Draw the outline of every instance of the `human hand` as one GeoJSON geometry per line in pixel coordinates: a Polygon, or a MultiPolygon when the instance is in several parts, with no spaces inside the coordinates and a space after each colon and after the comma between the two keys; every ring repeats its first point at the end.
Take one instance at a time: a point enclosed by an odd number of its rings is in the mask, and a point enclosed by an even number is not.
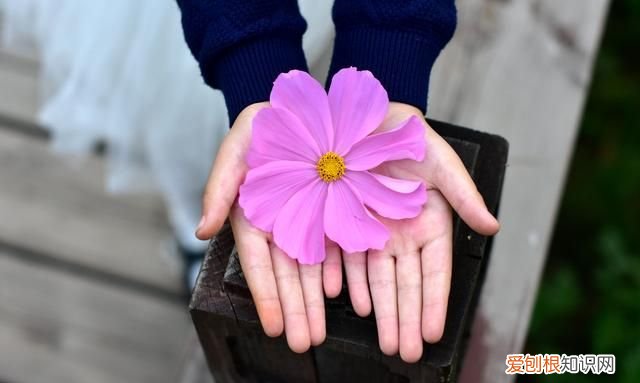
{"type": "MultiPolygon", "coordinates": [[[[425,136],[429,153],[424,161],[396,161],[383,164],[376,171],[396,178],[421,180],[428,186],[430,199],[419,216],[409,220],[396,221],[381,219],[391,230],[390,240],[382,251],[371,251],[368,257],[363,253],[344,255],[348,284],[355,311],[362,316],[370,313],[369,283],[377,317],[381,350],[387,354],[399,353],[405,361],[417,361],[422,353],[422,338],[429,342],[437,342],[442,335],[451,275],[452,221],[449,202],[472,228],[483,234],[492,235],[498,230],[498,223],[488,212],[473,183],[456,154],[425,122],[425,136]],[[429,285],[421,283],[424,278],[429,285]]],[[[251,122],[256,113],[269,103],[260,103],[247,108],[238,118],[221,147],[204,196],[204,219],[197,232],[199,239],[210,238],[220,229],[229,211],[243,270],[254,299],[262,325],[267,335],[276,336],[282,333],[284,327],[290,347],[296,352],[303,352],[312,344],[321,344],[326,334],[322,291],[323,279],[325,293],[330,297],[337,295],[341,287],[340,251],[335,244],[327,242],[327,257],[322,266],[299,265],[272,245],[271,236],[250,225],[235,201],[239,187],[247,171],[245,160],[251,137],[251,122]]],[[[406,105],[391,103],[387,117],[379,130],[387,130],[413,115],[422,117],[418,109],[406,105]]]]}
{"type": "Polygon", "coordinates": [[[424,161],[401,160],[384,163],[373,171],[400,179],[423,181],[426,185],[428,199],[421,213],[413,219],[391,220],[375,215],[390,229],[390,238],[383,250],[372,250],[367,253],[342,254],[350,297],[355,311],[360,316],[370,315],[373,303],[377,324],[380,348],[387,355],[399,354],[405,362],[414,362],[420,359],[423,351],[423,339],[431,344],[439,341],[443,334],[450,286],[452,265],[452,207],[472,229],[483,235],[494,235],[499,229],[499,223],[488,211],[482,198],[460,159],[450,146],[427,124],[419,110],[409,105],[391,102],[388,114],[378,131],[390,130],[412,116],[418,116],[424,124],[427,150],[424,161]]]}
{"type": "Polygon", "coordinates": [[[236,200],[240,186],[248,170],[246,156],[251,140],[252,120],[260,109],[269,106],[268,102],[250,105],[239,115],[221,145],[207,184],[203,198],[203,218],[196,232],[197,237],[204,240],[212,237],[219,231],[229,215],[242,269],[253,298],[263,329],[268,336],[279,336],[284,329],[289,347],[296,352],[304,352],[312,345],[323,343],[326,334],[323,286],[323,270],[325,291],[328,296],[336,296],[340,291],[342,283],[339,251],[335,244],[327,242],[327,258],[323,264],[303,265],[290,258],[274,245],[270,235],[252,226],[245,217],[236,200]]]}

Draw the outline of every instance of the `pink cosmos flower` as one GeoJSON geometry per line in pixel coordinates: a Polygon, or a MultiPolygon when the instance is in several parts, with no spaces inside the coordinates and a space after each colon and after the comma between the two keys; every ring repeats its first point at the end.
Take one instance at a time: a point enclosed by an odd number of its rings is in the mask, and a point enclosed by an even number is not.
{"type": "Polygon", "coordinates": [[[384,248],[390,232],[371,212],[390,219],[413,218],[419,214],[426,199],[425,186],[420,182],[396,179],[375,173],[371,170],[386,161],[405,159],[422,160],[425,154],[424,127],[416,116],[412,117],[391,130],[374,134],[387,114],[389,102],[387,94],[380,83],[370,72],[347,68],[340,71],[334,76],[328,94],[321,85],[307,73],[295,70],[279,75],[274,84],[270,97],[271,106],[260,110],[254,118],[252,137],[247,159],[249,170],[239,192],[239,203],[251,224],[264,231],[272,233],[275,244],[287,254],[302,264],[321,263],[325,258],[325,235],[348,253],[384,248]]]}

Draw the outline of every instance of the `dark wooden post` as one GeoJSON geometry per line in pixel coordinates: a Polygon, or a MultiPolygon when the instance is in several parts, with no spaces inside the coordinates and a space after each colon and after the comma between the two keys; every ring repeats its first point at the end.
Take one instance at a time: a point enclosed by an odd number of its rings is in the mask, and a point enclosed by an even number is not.
{"type": "MultiPolygon", "coordinates": [[[[403,363],[398,356],[388,358],[379,351],[374,317],[360,318],[353,311],[345,289],[337,299],[326,299],[327,339],[324,344],[300,355],[290,351],[283,336],[272,340],[263,334],[235,252],[232,232],[227,225],[212,241],[190,303],[190,311],[211,370],[217,383],[258,382],[327,382],[386,382],[454,382],[464,352],[470,321],[473,315],[489,258],[491,239],[477,234],[456,217],[454,225],[453,276],[446,324],[443,339],[435,345],[425,345],[424,355],[417,364],[403,363]]],[[[448,141],[462,159],[491,211],[497,213],[507,158],[508,144],[503,138],[435,121],[429,121],[432,127],[448,141]]]]}

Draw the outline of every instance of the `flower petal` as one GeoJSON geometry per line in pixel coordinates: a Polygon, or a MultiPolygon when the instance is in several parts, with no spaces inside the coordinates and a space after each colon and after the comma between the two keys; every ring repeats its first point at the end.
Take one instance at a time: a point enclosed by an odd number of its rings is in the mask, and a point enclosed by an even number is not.
{"type": "Polygon", "coordinates": [[[374,131],[382,122],[388,111],[389,101],[387,93],[379,81],[368,71],[359,71],[354,67],[342,69],[333,76],[328,95],[333,125],[335,130],[334,151],[343,155],[355,144],[374,131]]]}
{"type": "Polygon", "coordinates": [[[256,167],[270,161],[286,160],[316,163],[318,158],[322,155],[315,140],[295,115],[285,109],[271,108],[262,108],[256,115],[253,120],[251,143],[247,160],[250,167],[256,167]]]}
{"type": "Polygon", "coordinates": [[[371,135],[356,143],[345,157],[345,164],[347,169],[360,171],[371,169],[386,161],[405,159],[412,159],[420,162],[424,157],[426,148],[425,137],[425,128],[417,116],[412,116],[398,127],[392,130],[371,135]]]}
{"type": "Polygon", "coordinates": [[[317,143],[320,150],[324,153],[330,150],[333,144],[334,128],[333,130],[327,94],[321,84],[307,73],[299,70],[292,70],[287,73],[280,74],[275,81],[270,96],[270,102],[273,107],[277,108],[286,109],[297,117],[308,130],[317,143]]]}
{"type": "Polygon", "coordinates": [[[249,170],[244,181],[239,190],[239,204],[242,208],[246,217],[252,225],[266,232],[271,232],[277,216],[280,211],[293,195],[318,178],[317,173],[313,165],[304,162],[284,161],[271,161],[262,166],[249,170]]]}
{"type": "Polygon", "coordinates": [[[289,199],[279,212],[273,227],[273,237],[275,244],[290,257],[296,259],[302,264],[316,264],[321,262],[326,258],[325,245],[325,237],[323,223],[326,196],[327,192],[327,185],[319,179],[308,184],[289,199]]]}
{"type": "Polygon", "coordinates": [[[383,249],[389,237],[389,233],[385,226],[374,217],[364,206],[360,195],[345,179],[329,184],[324,214],[324,228],[328,237],[335,242],[344,250],[349,253],[365,251],[369,249],[383,249]]]}
{"type": "Polygon", "coordinates": [[[352,171],[347,173],[345,176],[356,189],[360,192],[364,204],[375,211],[382,216],[392,219],[403,219],[416,217],[422,210],[427,198],[426,189],[423,183],[416,181],[403,180],[367,172],[352,171]]]}

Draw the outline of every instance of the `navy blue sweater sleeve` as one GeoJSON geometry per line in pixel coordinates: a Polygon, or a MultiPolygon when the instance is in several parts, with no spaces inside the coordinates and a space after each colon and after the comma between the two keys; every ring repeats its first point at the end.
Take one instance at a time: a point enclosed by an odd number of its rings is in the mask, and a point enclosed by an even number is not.
{"type": "MultiPolygon", "coordinates": [[[[229,111],[230,120],[234,121],[239,112],[250,103],[268,100],[272,82],[278,74],[293,69],[307,70],[302,47],[302,35],[307,27],[295,0],[178,0],[182,13],[182,23],[187,43],[200,65],[205,82],[223,92],[229,111]]],[[[335,0],[333,17],[336,28],[335,45],[329,79],[339,69],[350,66],[371,70],[387,89],[391,100],[407,103],[426,111],[430,72],[437,56],[452,36],[456,23],[456,12],[454,0],[335,0]]]]}
{"type": "Polygon", "coordinates": [[[338,70],[345,67],[354,66],[360,69],[368,69],[379,79],[388,92],[390,100],[411,104],[426,112],[429,80],[431,69],[439,53],[452,37],[456,24],[456,9],[454,0],[405,0],[401,1],[379,0],[334,0],[333,17],[336,28],[336,38],[329,78],[338,70]]]}
{"type": "Polygon", "coordinates": [[[204,80],[209,85],[223,92],[232,123],[243,108],[253,103],[268,100],[273,83],[278,74],[293,69],[308,70],[302,47],[302,36],[306,28],[306,24],[300,13],[296,0],[177,0],[181,11],[183,28],[187,45],[199,63],[204,80]]]}

